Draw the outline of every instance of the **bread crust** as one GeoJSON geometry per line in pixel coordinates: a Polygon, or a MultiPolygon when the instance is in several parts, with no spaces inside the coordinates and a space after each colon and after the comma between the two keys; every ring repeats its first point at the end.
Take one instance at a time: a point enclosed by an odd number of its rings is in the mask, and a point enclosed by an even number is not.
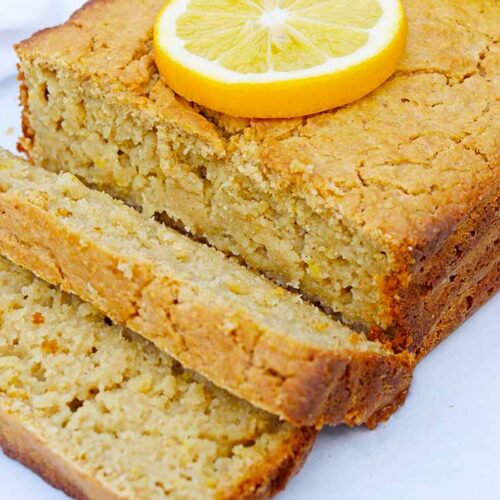
{"type": "Polygon", "coordinates": [[[0,251],[14,262],[32,271],[38,276],[91,303],[115,321],[139,333],[188,367],[203,374],[217,385],[298,426],[315,426],[344,424],[357,425],[365,423],[372,427],[380,420],[384,420],[404,401],[412,376],[413,358],[406,353],[398,354],[338,350],[306,344],[283,332],[266,330],[248,314],[205,302],[192,292],[190,283],[157,273],[153,261],[127,261],[130,273],[120,271],[123,256],[114,255],[98,242],[71,230],[50,213],[19,193],[6,191],[0,194],[0,251]],[[228,335],[225,318],[231,318],[232,330],[228,335]]]}
{"type": "MultiPolygon", "coordinates": [[[[416,354],[417,359],[421,359],[433,349],[499,289],[498,268],[500,261],[499,239],[500,229],[499,206],[500,184],[492,183],[489,190],[482,195],[470,212],[457,222],[452,220],[439,230],[433,224],[429,229],[429,233],[434,235],[424,247],[414,251],[414,262],[409,285],[396,292],[402,298],[394,311],[394,321],[392,345],[397,350],[406,349],[416,354]],[[463,304],[466,299],[473,306],[466,307],[460,306],[460,314],[451,316],[458,303],[463,304]],[[485,281],[485,275],[490,277],[485,281]]],[[[387,339],[387,332],[374,329],[371,337],[387,339]]]]}
{"type": "Polygon", "coordinates": [[[314,444],[317,434],[312,428],[303,428],[300,434],[296,433],[292,442],[288,444],[287,449],[276,456],[276,458],[254,469],[252,476],[241,483],[230,492],[223,492],[220,496],[220,500],[261,500],[272,497],[284,489],[289,480],[298,473],[308,456],[314,444]]]}
{"type": "Polygon", "coordinates": [[[498,260],[489,266],[484,266],[481,272],[469,280],[462,293],[456,295],[454,299],[450,302],[441,314],[438,321],[426,336],[419,352],[420,359],[424,355],[436,347],[440,342],[444,340],[458,327],[469,318],[499,290],[500,286],[500,264],[498,260]]]}

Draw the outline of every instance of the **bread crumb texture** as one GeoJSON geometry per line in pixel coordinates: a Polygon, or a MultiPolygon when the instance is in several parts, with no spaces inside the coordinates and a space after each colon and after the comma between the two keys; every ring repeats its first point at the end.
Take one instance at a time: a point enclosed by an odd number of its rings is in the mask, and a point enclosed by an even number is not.
{"type": "Polygon", "coordinates": [[[139,333],[188,367],[202,374],[218,385],[266,410],[279,415],[297,425],[347,424],[359,424],[372,420],[379,411],[388,407],[395,409],[406,393],[411,377],[411,358],[404,354],[398,355],[334,320],[298,296],[241,266],[221,253],[172,230],[103,193],[90,189],[69,173],[57,174],[30,165],[24,161],[0,150],[0,252],[39,276],[93,304],[109,317],[139,333]]]}
{"type": "MultiPolygon", "coordinates": [[[[170,498],[188,499],[211,498],[263,498],[280,489],[288,476],[299,464],[312,443],[314,432],[293,428],[231,396],[192,373],[139,337],[118,327],[108,325],[105,318],[91,306],[43,282],[0,257],[0,438],[11,445],[10,454],[20,454],[11,448],[17,437],[6,422],[15,421],[17,426],[32,435],[26,452],[35,455],[37,442],[49,450],[44,459],[33,465],[43,473],[52,465],[47,457],[54,456],[68,469],[58,471],[63,481],[73,477],[95,478],[78,482],[80,498],[170,498]]],[[[58,485],[57,473],[52,472],[52,481],[58,485]]],[[[30,464],[30,457],[20,456],[21,461],[30,464]]]]}
{"type": "Polygon", "coordinates": [[[160,214],[166,221],[188,231],[285,284],[297,288],[361,328],[398,328],[405,305],[402,297],[420,268],[420,254],[427,259],[477,203],[499,186],[500,49],[498,27],[500,4],[497,0],[454,1],[404,0],[410,27],[408,47],[395,75],[374,93],[344,108],[300,119],[280,120],[244,120],[216,113],[179,99],[159,78],[152,52],[152,27],[164,0],[93,0],[62,27],[42,32],[18,46],[24,106],[24,136],[21,145],[33,160],[51,170],[69,170],[90,184],[102,188],[141,208],[147,214],[160,214]]]}

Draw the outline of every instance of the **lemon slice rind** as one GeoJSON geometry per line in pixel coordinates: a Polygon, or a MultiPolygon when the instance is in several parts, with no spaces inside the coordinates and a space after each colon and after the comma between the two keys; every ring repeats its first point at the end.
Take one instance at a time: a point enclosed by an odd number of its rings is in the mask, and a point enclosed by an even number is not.
{"type": "MultiPolygon", "coordinates": [[[[340,27],[368,34],[367,42],[354,52],[344,56],[332,57],[318,49],[325,59],[325,62],[297,70],[279,71],[273,68],[260,72],[239,72],[224,66],[218,59],[211,60],[186,49],[187,40],[178,36],[178,20],[188,11],[191,0],[171,0],[159,14],[155,27],[155,55],[160,72],[173,90],[189,100],[222,112],[237,116],[268,118],[280,118],[298,116],[314,113],[349,103],[369,93],[391,76],[404,49],[407,29],[405,14],[400,0],[377,0],[382,10],[380,17],[373,27],[364,29],[340,24],[340,27]]],[[[290,23],[300,21],[303,17],[292,13],[290,23]]],[[[245,44],[245,38],[240,36],[239,43],[242,48],[245,44]]],[[[204,13],[199,12],[201,20],[204,13]]],[[[306,23],[312,21],[306,17],[306,23]]],[[[324,23],[330,26],[334,23],[324,23]]]]}

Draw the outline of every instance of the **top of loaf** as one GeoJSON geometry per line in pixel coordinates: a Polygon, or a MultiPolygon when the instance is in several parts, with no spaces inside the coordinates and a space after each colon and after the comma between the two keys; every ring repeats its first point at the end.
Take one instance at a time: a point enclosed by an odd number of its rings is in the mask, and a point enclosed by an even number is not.
{"type": "Polygon", "coordinates": [[[390,250],[421,248],[447,235],[456,223],[487,190],[498,188],[500,158],[498,117],[500,109],[500,56],[499,33],[495,25],[500,16],[500,3],[495,0],[473,0],[466,2],[451,0],[404,0],[409,19],[410,33],[406,52],[395,75],[374,93],[348,106],[309,117],[284,120],[251,120],[229,117],[186,102],[177,96],[162,82],[155,66],[152,49],[153,22],[165,0],[92,0],[62,26],[42,31],[17,47],[21,59],[70,70],[78,78],[92,80],[101,88],[138,107],[157,119],[172,125],[182,134],[196,137],[202,154],[216,161],[228,162],[269,188],[270,196],[285,197],[295,192],[318,212],[339,218],[390,250]]]}

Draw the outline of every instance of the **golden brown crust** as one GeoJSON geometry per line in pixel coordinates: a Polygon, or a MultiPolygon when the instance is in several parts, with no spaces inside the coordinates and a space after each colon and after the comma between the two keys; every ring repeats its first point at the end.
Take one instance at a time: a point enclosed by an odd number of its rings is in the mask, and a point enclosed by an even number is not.
{"type": "Polygon", "coordinates": [[[155,263],[130,261],[130,275],[120,271],[120,259],[94,241],[71,230],[47,211],[16,193],[0,192],[0,251],[15,262],[29,269],[42,278],[92,303],[111,318],[139,333],[192,369],[201,373],[218,385],[299,426],[347,423],[351,426],[368,422],[374,426],[380,414],[386,416],[389,409],[395,409],[404,399],[412,376],[412,358],[405,353],[398,355],[325,348],[306,344],[286,334],[265,329],[249,315],[208,304],[192,293],[190,284],[174,277],[155,276],[155,263]],[[228,316],[234,326],[229,335],[225,326],[228,316]]]}
{"type": "MultiPolygon", "coordinates": [[[[342,376],[344,383],[337,383],[331,393],[325,406],[324,413],[327,414],[335,409],[345,408],[344,413],[349,416],[346,422],[350,426],[358,425],[363,422],[370,428],[374,428],[381,422],[387,421],[407,397],[408,389],[403,390],[394,396],[392,387],[396,386],[401,387],[405,386],[400,364],[402,360],[391,360],[383,366],[372,356],[366,355],[361,363],[347,367],[342,376]],[[363,408],[373,406],[370,402],[375,394],[384,394],[385,405],[379,405],[377,410],[370,415],[363,412],[363,408]],[[357,388],[355,392],[349,390],[353,387],[357,388]]],[[[412,365],[413,361],[409,356],[406,361],[409,370],[412,365]]]]}
{"type": "MultiPolygon", "coordinates": [[[[114,500],[123,499],[123,496],[111,491],[95,478],[91,477],[67,462],[55,452],[35,433],[30,431],[28,426],[0,407],[0,446],[8,456],[23,464],[37,474],[54,487],[63,491],[68,495],[78,500],[114,500]]],[[[220,500],[261,500],[272,497],[284,488],[289,480],[299,471],[314,444],[316,431],[305,428],[298,432],[293,433],[291,439],[283,444],[282,448],[267,463],[258,465],[251,471],[251,475],[245,479],[233,490],[219,494],[220,500]]]]}
{"type": "Polygon", "coordinates": [[[497,259],[488,267],[484,267],[482,272],[478,273],[480,277],[473,277],[461,293],[456,295],[454,299],[449,303],[437,322],[426,336],[423,341],[417,354],[420,358],[432,350],[452,332],[465,321],[499,290],[500,286],[500,263],[497,259]]]}
{"type": "Polygon", "coordinates": [[[490,188],[483,194],[469,214],[457,224],[447,226],[446,235],[441,235],[440,240],[419,253],[415,252],[415,264],[411,282],[401,294],[401,300],[397,313],[399,317],[394,329],[397,333],[393,343],[396,348],[406,348],[416,353],[420,359],[435,347],[436,343],[443,339],[476,309],[471,307],[465,314],[459,314],[454,322],[449,315],[455,303],[462,301],[464,297],[477,295],[481,297],[491,296],[498,288],[498,282],[483,290],[477,288],[484,276],[500,262],[499,240],[500,224],[498,209],[500,188],[498,183],[493,183],[490,188]]]}
{"type": "Polygon", "coordinates": [[[284,489],[289,480],[296,475],[304,463],[315,441],[317,433],[311,429],[304,428],[300,434],[295,434],[292,442],[288,444],[288,449],[286,453],[281,453],[277,456],[277,460],[270,460],[268,463],[254,469],[253,475],[243,482],[235,489],[221,497],[225,500],[261,500],[272,497],[284,489]]]}

